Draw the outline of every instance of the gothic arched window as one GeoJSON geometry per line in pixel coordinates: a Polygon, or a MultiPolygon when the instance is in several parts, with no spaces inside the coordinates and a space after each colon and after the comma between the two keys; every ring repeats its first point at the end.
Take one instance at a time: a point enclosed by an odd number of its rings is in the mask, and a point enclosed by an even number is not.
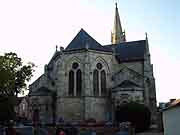
{"type": "Polygon", "coordinates": [[[97,96],[99,95],[99,77],[98,70],[95,69],[93,73],[93,83],[94,91],[94,95],[97,96]]]}
{"type": "Polygon", "coordinates": [[[106,75],[105,70],[102,70],[101,73],[101,92],[102,96],[105,96],[107,94],[106,91],[106,75]]]}
{"type": "Polygon", "coordinates": [[[76,86],[77,96],[81,96],[82,83],[82,79],[81,70],[79,68],[76,73],[76,86]]]}
{"type": "Polygon", "coordinates": [[[105,96],[107,95],[106,86],[106,73],[102,64],[101,63],[97,63],[96,66],[96,67],[93,72],[93,81],[94,95],[97,96],[105,96]]]}
{"type": "Polygon", "coordinates": [[[81,71],[79,67],[79,64],[76,62],[75,61],[72,65],[71,69],[69,73],[69,90],[68,95],[71,96],[81,96],[82,86],[82,75],[81,71]]]}
{"type": "Polygon", "coordinates": [[[69,90],[68,94],[69,96],[73,96],[74,94],[74,71],[71,70],[69,73],[69,90]]]}

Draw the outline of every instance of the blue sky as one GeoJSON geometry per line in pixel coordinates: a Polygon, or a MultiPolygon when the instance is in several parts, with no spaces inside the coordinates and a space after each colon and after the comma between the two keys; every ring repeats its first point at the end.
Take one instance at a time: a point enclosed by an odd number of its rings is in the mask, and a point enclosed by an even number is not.
{"type": "MultiPolygon", "coordinates": [[[[83,28],[102,45],[110,43],[110,35],[113,24],[115,4],[115,0],[71,0],[67,1],[61,0],[5,0],[0,0],[0,54],[11,51],[15,52],[26,61],[33,61],[37,66],[32,82],[42,74],[44,69],[44,65],[48,63],[55,51],[55,45],[66,47],[78,32],[82,28],[83,28]]],[[[126,31],[126,35],[128,41],[145,39],[145,32],[147,32],[148,36],[152,62],[154,66],[154,75],[156,79],[157,101],[167,101],[171,98],[180,98],[179,80],[180,70],[180,52],[179,54],[180,47],[179,42],[180,32],[179,28],[180,20],[179,8],[180,2],[179,0],[117,0],[122,26],[126,31]]]]}

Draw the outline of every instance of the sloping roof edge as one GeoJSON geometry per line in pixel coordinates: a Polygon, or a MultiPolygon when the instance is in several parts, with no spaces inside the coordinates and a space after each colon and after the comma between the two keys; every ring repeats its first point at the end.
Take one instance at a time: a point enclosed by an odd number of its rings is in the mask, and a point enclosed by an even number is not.
{"type": "Polygon", "coordinates": [[[169,106],[163,109],[162,110],[162,111],[166,111],[176,107],[180,106],[180,99],[176,99],[178,100],[173,101],[169,106]]]}

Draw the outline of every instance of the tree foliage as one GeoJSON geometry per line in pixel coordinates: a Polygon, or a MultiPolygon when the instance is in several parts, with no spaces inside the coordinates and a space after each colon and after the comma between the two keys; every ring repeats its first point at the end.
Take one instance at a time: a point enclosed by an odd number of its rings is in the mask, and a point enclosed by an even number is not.
{"type": "Polygon", "coordinates": [[[7,96],[5,97],[14,96],[18,96],[16,95],[20,93],[22,94],[26,88],[27,86],[27,81],[29,81],[32,76],[34,64],[33,63],[29,63],[25,65],[23,65],[22,59],[19,57],[18,57],[16,53],[9,52],[11,53],[5,53],[4,55],[0,56],[0,96],[7,96]]]}
{"type": "Polygon", "coordinates": [[[144,131],[148,129],[150,125],[151,115],[150,110],[145,105],[134,102],[129,102],[131,103],[124,104],[120,106],[119,107],[117,113],[116,111],[117,121],[120,122],[124,122],[128,121],[132,123],[132,124],[135,128],[135,129],[136,132],[140,132],[144,131]]]}
{"type": "Polygon", "coordinates": [[[2,123],[7,122],[10,120],[11,120],[15,118],[14,106],[13,102],[14,104],[14,98],[12,97],[4,97],[0,96],[0,109],[1,107],[0,116],[0,121],[1,123],[0,124],[4,124],[2,123]]]}

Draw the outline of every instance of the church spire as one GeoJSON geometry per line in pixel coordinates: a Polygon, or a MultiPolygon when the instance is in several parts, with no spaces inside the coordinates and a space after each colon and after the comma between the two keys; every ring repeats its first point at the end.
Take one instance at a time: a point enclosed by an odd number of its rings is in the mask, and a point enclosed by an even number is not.
{"type": "Polygon", "coordinates": [[[113,30],[111,34],[111,40],[112,44],[118,44],[118,43],[126,41],[125,36],[125,32],[122,31],[121,23],[118,10],[117,5],[117,3],[115,3],[116,7],[115,8],[115,14],[114,23],[113,30]]]}

